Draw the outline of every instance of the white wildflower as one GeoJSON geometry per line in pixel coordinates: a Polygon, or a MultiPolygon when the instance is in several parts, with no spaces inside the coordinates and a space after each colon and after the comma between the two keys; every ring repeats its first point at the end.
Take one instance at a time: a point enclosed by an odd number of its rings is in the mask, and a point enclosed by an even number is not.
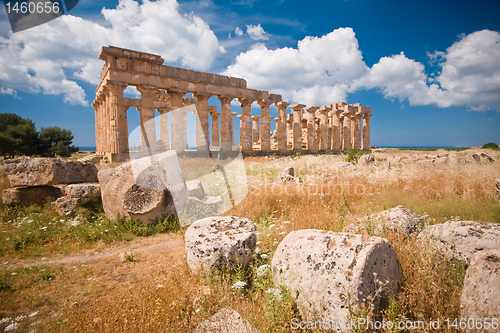
{"type": "Polygon", "coordinates": [[[47,226],[43,227],[40,227],[42,228],[40,229],[45,231],[47,228],[47,226]]]}
{"type": "Polygon", "coordinates": [[[266,264],[264,264],[257,268],[256,272],[257,276],[261,277],[266,275],[270,266],[266,264]]]}
{"type": "Polygon", "coordinates": [[[238,281],[234,283],[231,287],[232,289],[239,290],[243,289],[247,284],[246,282],[242,281],[238,281]]]}
{"type": "Polygon", "coordinates": [[[269,258],[270,257],[266,254],[262,254],[260,255],[261,259],[264,259],[265,260],[269,258]]]}
{"type": "Polygon", "coordinates": [[[4,330],[5,332],[12,331],[16,330],[18,327],[18,326],[17,322],[13,322],[13,323],[7,326],[4,330]]]}
{"type": "Polygon", "coordinates": [[[255,253],[258,254],[260,254],[261,251],[259,247],[256,247],[255,249],[255,253]]]}
{"type": "Polygon", "coordinates": [[[280,232],[279,235],[284,235],[286,233],[284,232],[280,232]]]}
{"type": "Polygon", "coordinates": [[[18,322],[24,319],[25,318],[27,317],[22,315],[17,317],[16,316],[15,321],[18,322]]]}
{"type": "Polygon", "coordinates": [[[4,317],[6,318],[2,318],[0,321],[0,324],[4,324],[5,323],[10,322],[11,318],[7,317],[4,317]]]}
{"type": "Polygon", "coordinates": [[[30,319],[31,318],[37,315],[38,313],[38,311],[34,311],[36,312],[32,312],[31,314],[29,314],[30,319]]]}

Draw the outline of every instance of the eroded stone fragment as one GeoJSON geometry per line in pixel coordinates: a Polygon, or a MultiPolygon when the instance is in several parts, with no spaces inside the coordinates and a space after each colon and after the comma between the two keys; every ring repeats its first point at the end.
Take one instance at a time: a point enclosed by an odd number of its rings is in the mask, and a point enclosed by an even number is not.
{"type": "MultiPolygon", "coordinates": [[[[461,318],[497,318],[500,313],[500,249],[496,250],[492,250],[480,252],[474,255],[472,259],[464,280],[464,285],[461,298],[461,318]]],[[[473,332],[497,332],[499,329],[492,329],[484,330],[474,325],[474,329],[468,331],[473,332]]]]}
{"type": "Polygon", "coordinates": [[[187,230],[185,236],[185,245],[188,264],[193,271],[197,271],[201,268],[208,269],[212,267],[220,269],[224,267],[230,269],[235,267],[239,264],[246,265],[251,261],[256,245],[256,228],[253,222],[245,218],[240,218],[232,216],[225,217],[211,217],[196,221],[187,230]]]}
{"type": "Polygon", "coordinates": [[[278,246],[272,260],[272,268],[275,280],[278,285],[284,284],[297,299],[302,315],[306,318],[326,318],[345,321],[349,318],[349,304],[357,306],[370,306],[372,301],[376,312],[380,301],[379,297],[369,300],[379,291],[381,296],[388,297],[394,296],[401,284],[401,275],[396,255],[392,246],[386,239],[345,233],[337,233],[311,229],[295,231],[288,234],[278,246]]]}
{"type": "Polygon", "coordinates": [[[97,182],[97,177],[98,169],[91,163],[85,163],[77,161],[73,161],[56,158],[18,158],[20,159],[4,160],[6,173],[12,187],[35,186],[40,186],[64,184],[71,184],[89,182],[97,182]]]}

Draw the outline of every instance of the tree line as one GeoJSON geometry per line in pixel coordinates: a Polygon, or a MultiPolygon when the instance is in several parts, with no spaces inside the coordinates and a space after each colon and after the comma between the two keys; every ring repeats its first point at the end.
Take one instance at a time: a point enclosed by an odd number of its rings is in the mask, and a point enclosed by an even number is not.
{"type": "Polygon", "coordinates": [[[77,152],[79,148],[72,145],[73,136],[70,130],[62,129],[56,126],[52,127],[43,128],[38,132],[33,121],[29,119],[25,119],[15,114],[9,113],[0,113],[0,154],[7,158],[13,158],[17,155],[54,157],[58,155],[62,157],[69,157],[73,152],[77,152]]]}

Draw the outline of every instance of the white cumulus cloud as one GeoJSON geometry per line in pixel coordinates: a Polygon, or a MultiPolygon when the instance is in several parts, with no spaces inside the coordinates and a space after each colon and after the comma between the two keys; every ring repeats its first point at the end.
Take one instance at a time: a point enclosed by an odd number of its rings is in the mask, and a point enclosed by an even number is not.
{"type": "Polygon", "coordinates": [[[243,32],[241,28],[237,27],[235,29],[235,34],[238,36],[242,36],[243,34],[243,32]]]}
{"type": "Polygon", "coordinates": [[[0,38],[0,87],[31,92],[42,92],[46,94],[63,95],[64,101],[73,104],[89,105],[84,92],[76,81],[81,80],[94,84],[99,83],[99,73],[103,63],[97,57],[102,46],[110,45],[144,51],[161,55],[167,63],[177,64],[199,70],[207,70],[217,55],[224,52],[215,35],[201,18],[193,14],[180,14],[176,0],[143,1],[140,6],[135,0],[121,0],[115,9],[103,9],[102,13],[107,24],[103,26],[91,21],[69,15],[64,15],[48,23],[17,33],[0,38]]]}
{"type": "Polygon", "coordinates": [[[386,98],[393,99],[406,100],[412,105],[435,105],[439,107],[463,106],[480,111],[495,109],[500,112],[500,33],[488,30],[484,30],[461,36],[457,41],[444,52],[437,51],[428,55],[430,60],[437,65],[437,72],[432,75],[427,74],[424,64],[406,57],[403,53],[382,58],[370,68],[364,63],[354,31],[350,28],[341,28],[321,37],[307,37],[298,42],[297,48],[279,48],[271,51],[262,44],[255,44],[251,50],[239,54],[233,63],[223,73],[228,75],[246,78],[249,87],[268,90],[282,95],[286,100],[311,105],[318,105],[346,100],[349,93],[362,89],[378,89],[386,98]]]}
{"type": "Polygon", "coordinates": [[[347,93],[352,90],[350,86],[354,80],[364,75],[369,69],[363,61],[354,32],[351,28],[341,28],[321,37],[307,37],[298,42],[297,48],[280,48],[273,50],[268,49],[262,44],[255,44],[252,49],[237,56],[235,62],[224,71],[224,75],[238,76],[246,79],[249,87],[265,90],[281,94],[286,100],[310,104],[328,103],[345,100],[347,93]]]}
{"type": "Polygon", "coordinates": [[[269,34],[264,31],[264,30],[259,23],[257,26],[253,25],[246,25],[247,29],[247,33],[250,37],[251,39],[256,40],[268,40],[269,38],[269,34]]]}

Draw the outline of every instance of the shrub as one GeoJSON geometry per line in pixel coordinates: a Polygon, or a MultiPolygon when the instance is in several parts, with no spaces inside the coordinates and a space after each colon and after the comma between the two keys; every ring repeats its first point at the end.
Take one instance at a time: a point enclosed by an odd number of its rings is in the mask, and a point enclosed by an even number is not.
{"type": "Polygon", "coordinates": [[[487,143],[482,146],[483,149],[493,149],[498,150],[499,148],[499,147],[496,143],[490,142],[491,143],[487,143]]]}

